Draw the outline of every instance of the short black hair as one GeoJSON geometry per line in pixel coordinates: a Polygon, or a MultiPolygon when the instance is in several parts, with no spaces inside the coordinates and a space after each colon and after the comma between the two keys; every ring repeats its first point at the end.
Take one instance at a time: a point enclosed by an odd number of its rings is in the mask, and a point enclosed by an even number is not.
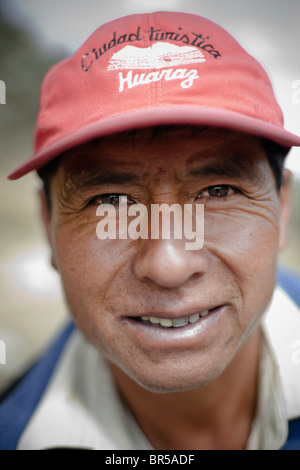
{"type": "Polygon", "coordinates": [[[40,169],[38,170],[38,174],[42,181],[43,185],[43,189],[47,205],[48,212],[51,213],[52,208],[51,193],[51,183],[53,178],[57,172],[58,170],[61,158],[57,157],[44,166],[40,169]]]}
{"type": "MultiPolygon", "coordinates": [[[[269,163],[274,175],[277,189],[279,193],[281,188],[283,182],[283,172],[285,159],[288,149],[284,148],[278,144],[274,142],[267,139],[261,139],[262,145],[265,152],[267,156],[269,163]]],[[[51,213],[51,183],[52,179],[58,170],[60,161],[63,156],[63,154],[53,160],[38,171],[38,173],[43,182],[43,187],[48,209],[49,213],[51,213]]],[[[154,128],[154,135],[158,134],[163,126],[158,126],[160,127],[154,128]]],[[[171,126],[174,127],[179,127],[177,126],[171,126]]]]}
{"type": "Polygon", "coordinates": [[[269,163],[274,175],[278,192],[280,192],[281,187],[283,183],[284,179],[283,173],[285,160],[286,154],[287,156],[288,149],[283,147],[276,143],[267,139],[261,139],[263,147],[267,156],[269,163]]]}

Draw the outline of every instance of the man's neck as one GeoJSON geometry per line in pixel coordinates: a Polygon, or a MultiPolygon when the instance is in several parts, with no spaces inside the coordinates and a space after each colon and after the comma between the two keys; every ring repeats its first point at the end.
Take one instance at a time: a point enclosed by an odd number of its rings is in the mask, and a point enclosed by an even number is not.
{"type": "Polygon", "coordinates": [[[231,363],[218,379],[203,387],[182,392],[161,394],[152,392],[140,386],[116,366],[110,363],[110,367],[118,388],[145,436],[155,449],[173,450],[220,449],[244,449],[247,443],[256,409],[257,401],[261,332],[258,328],[242,346],[231,363]]]}

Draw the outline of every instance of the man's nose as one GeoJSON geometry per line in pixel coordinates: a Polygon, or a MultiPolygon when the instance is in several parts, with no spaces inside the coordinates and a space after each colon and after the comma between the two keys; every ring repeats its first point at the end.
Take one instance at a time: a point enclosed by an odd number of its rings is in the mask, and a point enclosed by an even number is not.
{"type": "Polygon", "coordinates": [[[133,268],[134,274],[139,281],[145,281],[149,280],[165,288],[175,288],[180,286],[193,277],[203,276],[208,269],[209,261],[208,255],[204,249],[198,251],[186,250],[184,240],[151,239],[143,241],[143,245],[134,260],[133,268]]]}

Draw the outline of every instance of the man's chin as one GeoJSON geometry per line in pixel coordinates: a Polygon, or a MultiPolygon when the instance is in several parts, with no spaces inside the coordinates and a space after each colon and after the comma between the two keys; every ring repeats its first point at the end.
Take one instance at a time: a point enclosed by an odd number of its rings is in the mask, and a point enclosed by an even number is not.
{"type": "Polygon", "coordinates": [[[134,369],[129,370],[123,366],[116,365],[115,363],[109,362],[110,369],[117,383],[121,381],[129,383],[135,387],[139,387],[153,393],[160,394],[177,393],[189,391],[204,387],[218,378],[222,374],[222,370],[203,370],[203,368],[196,370],[188,370],[187,367],[183,369],[175,366],[157,367],[153,366],[149,371],[145,366],[141,372],[134,369]]]}

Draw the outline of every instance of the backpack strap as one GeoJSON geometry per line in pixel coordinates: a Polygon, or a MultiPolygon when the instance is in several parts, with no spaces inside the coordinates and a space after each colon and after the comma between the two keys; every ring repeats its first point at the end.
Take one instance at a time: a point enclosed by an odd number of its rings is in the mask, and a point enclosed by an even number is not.
{"type": "Polygon", "coordinates": [[[294,272],[287,268],[280,267],[277,278],[278,284],[294,302],[300,309],[300,277],[294,272]]]}
{"type": "Polygon", "coordinates": [[[287,442],[281,450],[300,450],[300,418],[299,418],[289,422],[289,433],[287,442]]]}
{"type": "Polygon", "coordinates": [[[22,379],[18,381],[12,392],[0,405],[0,414],[1,418],[0,425],[0,450],[15,450],[21,435],[41,398],[54,370],[58,360],[69,337],[74,328],[73,322],[67,326],[40,361],[37,362],[25,375],[22,379]]]}

